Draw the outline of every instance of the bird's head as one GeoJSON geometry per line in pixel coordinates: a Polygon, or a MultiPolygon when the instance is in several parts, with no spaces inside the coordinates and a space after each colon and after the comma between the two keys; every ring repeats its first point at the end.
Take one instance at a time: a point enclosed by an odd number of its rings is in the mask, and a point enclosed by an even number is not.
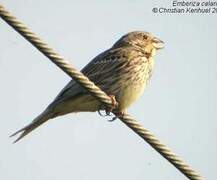
{"type": "Polygon", "coordinates": [[[155,55],[156,50],[162,49],[164,46],[164,42],[159,39],[152,34],[148,32],[139,31],[135,31],[127,34],[120,38],[113,46],[114,48],[126,46],[130,46],[129,45],[139,48],[146,53],[152,55],[152,56],[155,55]]]}

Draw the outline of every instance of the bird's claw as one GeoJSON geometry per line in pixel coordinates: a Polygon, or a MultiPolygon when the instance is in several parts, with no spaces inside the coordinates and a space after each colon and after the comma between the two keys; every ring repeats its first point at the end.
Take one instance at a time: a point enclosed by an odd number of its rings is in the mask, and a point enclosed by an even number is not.
{"type": "Polygon", "coordinates": [[[118,117],[114,116],[116,117],[111,118],[113,119],[108,120],[108,122],[112,122],[116,120],[118,117]]]}
{"type": "Polygon", "coordinates": [[[99,109],[98,112],[99,115],[103,117],[107,116],[111,116],[111,112],[109,112],[105,111],[105,114],[102,114],[101,110],[102,112],[102,109],[99,109]]]}
{"type": "Polygon", "coordinates": [[[124,112],[118,112],[114,115],[116,116],[114,117],[110,120],[107,121],[112,122],[119,118],[123,118],[124,116],[124,112]]]}

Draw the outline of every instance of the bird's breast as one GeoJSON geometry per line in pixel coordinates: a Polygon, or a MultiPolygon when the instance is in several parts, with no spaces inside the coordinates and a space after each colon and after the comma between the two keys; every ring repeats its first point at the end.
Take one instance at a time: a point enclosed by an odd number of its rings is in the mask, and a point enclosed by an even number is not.
{"type": "Polygon", "coordinates": [[[134,62],[134,66],[133,64],[132,67],[128,68],[131,70],[128,72],[129,76],[124,78],[122,83],[123,83],[119,98],[119,107],[121,111],[124,111],[125,110],[133,103],[143,94],[144,90],[149,82],[150,78],[151,77],[154,64],[154,62],[153,58],[150,58],[148,59],[144,57],[140,59],[139,62],[134,62]]]}

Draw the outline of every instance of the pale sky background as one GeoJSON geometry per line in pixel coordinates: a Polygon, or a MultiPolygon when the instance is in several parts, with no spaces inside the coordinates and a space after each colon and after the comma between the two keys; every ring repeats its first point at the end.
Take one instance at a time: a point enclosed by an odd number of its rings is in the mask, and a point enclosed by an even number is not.
{"type": "MultiPolygon", "coordinates": [[[[80,69],[98,54],[108,48],[125,33],[135,30],[143,30],[152,32],[166,43],[166,48],[157,54],[155,71],[149,87],[141,99],[130,108],[129,112],[147,128],[153,132],[166,144],[192,167],[200,172],[206,179],[213,180],[217,178],[217,87],[217,15],[212,14],[206,15],[194,14],[190,15],[170,14],[153,14],[151,8],[163,6],[169,7],[172,1],[149,1],[141,0],[134,1],[124,0],[96,1],[24,0],[1,0],[5,7],[27,25],[76,67],[80,69]]],[[[53,64],[4,22],[0,18],[0,80],[1,84],[0,103],[0,123],[0,180],[66,180],[70,179],[83,180],[111,180],[140,180],[144,179],[163,180],[182,180],[186,178],[137,135],[118,120],[111,123],[106,120],[110,119],[101,117],[96,113],[86,113],[72,114],[54,119],[42,126],[17,144],[12,144],[13,139],[7,138],[10,134],[27,124],[45,108],[66,84],[71,79],[53,64]]]]}

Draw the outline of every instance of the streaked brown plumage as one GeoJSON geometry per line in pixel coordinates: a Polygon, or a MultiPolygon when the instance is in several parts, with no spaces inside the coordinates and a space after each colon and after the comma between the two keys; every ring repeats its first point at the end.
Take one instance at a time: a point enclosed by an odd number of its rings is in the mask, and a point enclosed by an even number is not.
{"type": "MultiPolygon", "coordinates": [[[[113,95],[119,104],[118,109],[120,112],[124,112],[129,106],[141,96],[151,77],[154,64],[154,60],[153,57],[158,49],[163,48],[163,42],[151,34],[147,32],[136,31],[127,34],[121,38],[109,49],[99,55],[95,58],[87,65],[82,70],[83,74],[85,75],[98,86],[109,95],[113,95]]],[[[58,116],[73,112],[83,112],[88,111],[92,112],[97,111],[102,107],[100,102],[95,98],[90,95],[87,91],[73,80],[71,80],[44,112],[37,117],[28,125],[11,135],[13,136],[21,132],[21,134],[15,142],[16,142],[28,134],[33,130],[48,120],[58,116]]]]}

